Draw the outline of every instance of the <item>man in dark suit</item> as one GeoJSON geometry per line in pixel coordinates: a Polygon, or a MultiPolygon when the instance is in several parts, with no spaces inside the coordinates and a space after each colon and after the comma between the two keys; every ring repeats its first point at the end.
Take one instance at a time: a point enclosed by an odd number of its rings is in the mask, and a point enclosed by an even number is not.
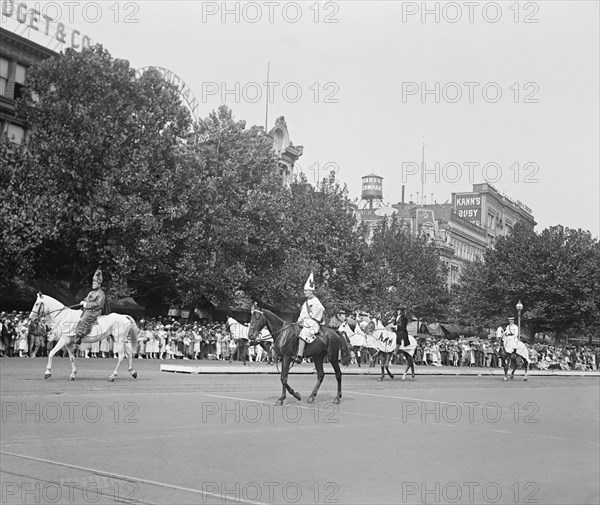
{"type": "Polygon", "coordinates": [[[407,328],[408,324],[408,318],[406,314],[407,307],[399,306],[396,310],[395,322],[397,339],[396,344],[398,346],[402,345],[404,346],[408,346],[410,345],[407,328]]]}

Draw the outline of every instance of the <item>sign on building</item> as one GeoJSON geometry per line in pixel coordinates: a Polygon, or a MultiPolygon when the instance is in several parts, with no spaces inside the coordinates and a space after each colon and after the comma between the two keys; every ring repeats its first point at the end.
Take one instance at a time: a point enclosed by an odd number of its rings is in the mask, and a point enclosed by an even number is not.
{"type": "Polygon", "coordinates": [[[480,193],[463,193],[459,194],[454,194],[454,199],[453,206],[455,211],[458,216],[469,221],[470,222],[479,226],[482,226],[482,197],[480,193]]]}

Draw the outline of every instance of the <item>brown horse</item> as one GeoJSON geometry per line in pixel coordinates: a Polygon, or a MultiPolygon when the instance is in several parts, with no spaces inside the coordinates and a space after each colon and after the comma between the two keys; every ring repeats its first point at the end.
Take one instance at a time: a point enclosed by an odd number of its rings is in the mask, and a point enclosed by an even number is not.
{"type": "MultiPolygon", "coordinates": [[[[264,309],[260,310],[254,303],[250,324],[248,336],[251,341],[256,340],[262,329],[266,326],[273,338],[272,350],[281,360],[281,372],[282,394],[275,404],[282,405],[286,395],[286,390],[300,402],[302,396],[293,390],[288,384],[288,376],[292,361],[297,353],[300,328],[297,324],[285,322],[269,310],[264,309]]],[[[349,365],[351,356],[347,341],[345,337],[331,328],[321,326],[320,332],[312,343],[306,345],[304,351],[304,357],[313,359],[317,373],[317,382],[308,399],[308,403],[313,403],[325,375],[323,368],[323,360],[327,357],[334,370],[338,385],[337,394],[333,403],[338,404],[342,396],[341,386],[342,382],[342,374],[339,363],[341,354],[341,363],[345,366],[349,365]]]]}

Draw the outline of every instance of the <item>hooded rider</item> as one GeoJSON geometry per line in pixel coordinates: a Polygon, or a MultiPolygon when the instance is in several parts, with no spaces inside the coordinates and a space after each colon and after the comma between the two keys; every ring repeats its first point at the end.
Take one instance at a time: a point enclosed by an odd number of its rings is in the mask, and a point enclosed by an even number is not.
{"type": "Polygon", "coordinates": [[[315,295],[315,290],[313,272],[312,271],[304,286],[304,293],[306,300],[303,304],[299,318],[297,322],[301,327],[298,351],[295,360],[296,363],[302,363],[306,343],[310,344],[314,341],[322,323],[325,309],[318,298],[315,295]]]}
{"type": "Polygon", "coordinates": [[[82,339],[89,333],[93,325],[101,314],[107,297],[101,287],[103,279],[100,269],[97,269],[93,277],[92,285],[92,289],[81,303],[83,310],[83,314],[77,325],[75,335],[74,343],[77,345],[81,344],[82,339]]]}

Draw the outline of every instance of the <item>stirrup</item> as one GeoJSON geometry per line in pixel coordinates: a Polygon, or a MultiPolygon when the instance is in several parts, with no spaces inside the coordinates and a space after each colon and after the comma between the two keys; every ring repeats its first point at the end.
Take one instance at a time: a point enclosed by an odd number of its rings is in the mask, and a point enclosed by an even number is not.
{"type": "Polygon", "coordinates": [[[298,356],[295,357],[293,361],[297,364],[302,364],[304,358],[303,357],[298,355],[298,356]]]}

